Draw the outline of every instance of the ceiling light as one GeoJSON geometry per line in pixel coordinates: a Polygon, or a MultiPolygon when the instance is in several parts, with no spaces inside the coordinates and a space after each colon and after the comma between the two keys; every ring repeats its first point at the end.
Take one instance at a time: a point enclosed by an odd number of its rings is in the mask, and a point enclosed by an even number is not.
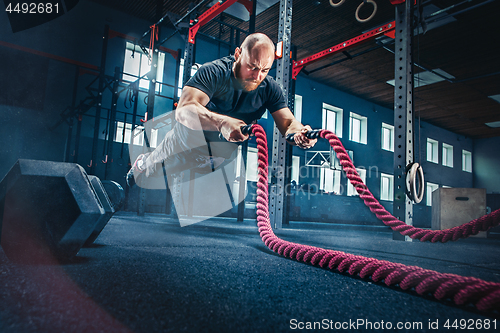
{"type": "MultiPolygon", "coordinates": [[[[235,17],[244,21],[249,21],[250,17],[248,10],[242,4],[237,2],[232,5],[227,9],[223,12],[235,17]]],[[[256,15],[260,15],[259,14],[278,2],[280,0],[259,0],[257,3],[256,15]]],[[[208,5],[212,6],[218,2],[218,0],[214,0],[208,5]]]]}
{"type": "Polygon", "coordinates": [[[500,121],[497,121],[493,122],[486,123],[484,124],[492,128],[500,128],[500,121]]]}
{"type": "Polygon", "coordinates": [[[500,94],[496,94],[498,95],[494,95],[488,96],[488,97],[494,100],[499,103],[500,103],[500,94]]]}
{"type": "MultiPolygon", "coordinates": [[[[432,84],[443,81],[447,79],[454,79],[454,76],[440,69],[434,69],[431,71],[425,71],[415,74],[414,79],[414,87],[417,88],[423,86],[432,84]]],[[[393,79],[386,82],[394,87],[395,84],[395,80],[393,79]]]]}

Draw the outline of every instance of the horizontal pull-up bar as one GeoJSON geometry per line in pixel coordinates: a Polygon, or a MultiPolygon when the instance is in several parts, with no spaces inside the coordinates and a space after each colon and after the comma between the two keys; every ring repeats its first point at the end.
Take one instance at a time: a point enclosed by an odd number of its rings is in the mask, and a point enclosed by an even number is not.
{"type": "Polygon", "coordinates": [[[359,36],[353,38],[344,42],[338,44],[315,54],[298,61],[293,61],[293,69],[292,78],[295,79],[300,72],[305,66],[313,63],[322,59],[326,57],[345,50],[349,48],[362,43],[383,34],[393,38],[395,37],[391,34],[395,29],[395,21],[386,24],[379,27],[373,29],[359,36]]]}

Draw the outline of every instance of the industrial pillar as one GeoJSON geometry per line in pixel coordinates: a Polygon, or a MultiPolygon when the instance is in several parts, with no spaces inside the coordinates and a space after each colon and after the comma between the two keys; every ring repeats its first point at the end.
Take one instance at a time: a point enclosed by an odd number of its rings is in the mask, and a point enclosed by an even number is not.
{"type": "MultiPolygon", "coordinates": [[[[239,190],[238,200],[239,200],[238,208],[237,213],[237,221],[241,223],[244,219],[245,203],[245,198],[247,182],[246,175],[247,162],[248,152],[248,139],[240,146],[242,147],[241,151],[242,161],[240,169],[239,190]]],[[[252,13],[250,13],[249,28],[249,34],[255,33],[255,25],[256,9],[257,0],[252,0],[252,13]]]]}
{"type": "MultiPolygon", "coordinates": [[[[285,193],[286,159],[286,151],[291,148],[286,142],[285,138],[281,135],[275,123],[274,127],[271,172],[270,206],[269,207],[271,226],[276,229],[281,228],[284,221],[287,221],[288,207],[286,207],[285,193]]],[[[282,44],[282,57],[277,60],[276,75],[276,80],[283,91],[285,100],[290,101],[291,58],[290,60],[291,42],[292,14],[292,0],[280,0],[280,11],[278,38],[278,45],[282,44]]]]}
{"type": "Polygon", "coordinates": [[[119,81],[121,74],[121,67],[115,67],[115,71],[113,80],[112,93],[112,99],[110,111],[110,118],[108,130],[107,152],[106,159],[105,170],[105,174],[104,178],[106,181],[108,174],[108,170],[113,157],[113,148],[115,135],[116,123],[116,116],[118,99],[119,95],[118,93],[119,81]]]}
{"type": "MultiPolygon", "coordinates": [[[[285,154],[285,177],[284,181],[285,185],[285,193],[284,212],[282,224],[288,225],[290,221],[290,213],[292,208],[291,204],[292,195],[291,188],[292,169],[293,153],[293,147],[290,147],[287,143],[286,147],[287,147],[285,154]]],[[[295,117],[295,92],[296,80],[291,79],[293,80],[289,80],[289,90],[287,96],[287,103],[289,108],[295,117]]],[[[292,46],[291,51],[291,56],[292,63],[296,60],[297,48],[294,46],[292,46]]],[[[293,74],[293,66],[289,65],[289,78],[291,78],[293,74]]]]}
{"type": "Polygon", "coordinates": [[[67,139],[65,152],[64,157],[64,161],[66,162],[70,162],[71,148],[71,144],[73,133],[74,122],[76,111],[75,113],[76,106],[76,102],[78,91],[78,83],[79,79],[80,67],[79,66],[75,66],[75,78],[74,82],[72,99],[71,110],[71,116],[68,123],[69,126],[68,131],[68,135],[67,139]]]}
{"type": "MultiPolygon", "coordinates": [[[[394,152],[394,190],[393,213],[395,217],[409,225],[413,225],[413,204],[411,199],[407,195],[407,185],[409,189],[406,178],[407,167],[413,163],[414,153],[414,133],[413,129],[414,125],[413,98],[413,64],[412,60],[413,18],[413,1],[407,1],[396,6],[396,22],[395,45],[395,91],[394,114],[394,135],[395,139],[394,152]]],[[[410,237],[401,235],[398,231],[393,231],[393,239],[411,241],[410,237]]]]}
{"type": "MultiPolygon", "coordinates": [[[[154,35],[152,39],[151,58],[151,69],[148,75],[149,80],[148,101],[146,110],[148,118],[145,120],[153,119],[154,117],[155,94],[156,90],[156,82],[158,63],[159,52],[158,45],[155,40],[154,35]]],[[[146,205],[146,189],[141,187],[140,189],[139,196],[138,215],[142,217],[145,213],[146,205]]],[[[151,136],[151,128],[148,126],[144,126],[144,151],[149,151],[150,144],[149,143],[149,139],[151,136]]],[[[152,29],[151,34],[155,35],[155,28],[152,29]]],[[[159,27],[157,27],[158,31],[158,36],[160,32],[159,27]]]]}
{"type": "Polygon", "coordinates": [[[90,174],[95,175],[97,162],[97,155],[100,127],[101,116],[102,100],[102,96],[105,86],[105,68],[107,52],[107,48],[109,35],[109,27],[110,26],[106,25],[103,37],[103,42],[101,58],[101,62],[99,76],[99,81],[97,101],[95,119],[92,152],[90,171],[90,174]]]}
{"type": "MultiPolygon", "coordinates": [[[[186,39],[184,51],[184,63],[183,82],[183,87],[191,77],[191,69],[193,64],[195,60],[195,43],[191,42],[189,36],[189,30],[186,39]]],[[[191,24],[193,24],[196,17],[196,11],[192,11],[189,18],[191,24]]],[[[189,9],[192,10],[192,3],[189,9]]]]}

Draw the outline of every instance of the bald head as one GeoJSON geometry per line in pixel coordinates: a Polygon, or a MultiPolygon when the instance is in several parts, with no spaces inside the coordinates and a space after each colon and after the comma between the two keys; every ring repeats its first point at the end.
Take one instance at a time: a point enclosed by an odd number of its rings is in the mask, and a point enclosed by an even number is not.
{"type": "Polygon", "coordinates": [[[273,64],[275,56],[275,50],[273,42],[265,34],[259,33],[255,33],[246,37],[241,46],[236,48],[234,56],[235,60],[233,67],[234,76],[237,78],[243,88],[247,91],[255,90],[266,77],[273,64]]]}
{"type": "Polygon", "coordinates": [[[247,36],[241,45],[241,50],[250,54],[251,54],[253,50],[266,51],[271,51],[274,55],[275,49],[274,44],[270,38],[266,35],[262,33],[254,33],[247,36]]]}

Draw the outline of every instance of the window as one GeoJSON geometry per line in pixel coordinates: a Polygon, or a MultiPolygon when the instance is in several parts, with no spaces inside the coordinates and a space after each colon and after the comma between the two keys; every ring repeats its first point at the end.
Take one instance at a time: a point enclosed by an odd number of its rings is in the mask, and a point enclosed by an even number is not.
{"type": "Polygon", "coordinates": [[[300,122],[302,122],[302,96],[296,94],[295,96],[294,109],[294,115],[296,119],[300,122]]]}
{"type": "Polygon", "coordinates": [[[438,189],[440,185],[428,182],[427,181],[426,190],[426,202],[427,206],[432,206],[432,192],[438,189]]]}
{"type": "MultiPolygon", "coordinates": [[[[184,66],[184,59],[180,59],[179,79],[178,80],[178,97],[180,97],[182,93],[183,84],[184,66]]],[[[191,68],[191,77],[194,75],[201,65],[197,63],[195,63],[191,68]]]]}
{"type": "Polygon", "coordinates": [[[381,144],[381,149],[389,151],[394,152],[394,126],[384,123],[382,123],[381,144]]]}
{"type": "MultiPolygon", "coordinates": [[[[348,179],[347,195],[350,196],[354,196],[358,195],[358,194],[354,187],[350,182],[348,179]]],[[[366,183],[366,170],[364,169],[356,169],[359,175],[363,182],[364,183],[366,183]]]]}
{"type": "MultiPolygon", "coordinates": [[[[151,65],[147,54],[143,53],[140,47],[127,41],[126,46],[123,70],[124,73],[122,77],[124,81],[134,82],[140,77],[144,76],[151,71],[151,65]]],[[[165,54],[159,51],[157,76],[156,79],[157,82],[163,82],[163,78],[165,54]]],[[[140,88],[149,89],[149,81],[146,75],[146,77],[140,80],[139,86],[140,88]]],[[[156,91],[161,92],[162,85],[156,83],[156,91]]]]}
{"type": "Polygon", "coordinates": [[[299,183],[300,165],[300,157],[298,156],[292,156],[292,162],[291,177],[291,181],[295,181],[298,186],[299,183]]]}
{"type": "MultiPolygon", "coordinates": [[[[258,181],[258,159],[257,148],[248,147],[247,160],[246,176],[246,180],[256,182],[258,181]]],[[[240,145],[238,148],[238,154],[235,172],[237,176],[240,175],[241,164],[243,160],[242,155],[242,148],[240,145]]]]}
{"type": "MultiPolygon", "coordinates": [[[[128,144],[133,143],[131,144],[142,146],[144,142],[144,127],[140,125],[136,126],[136,127],[132,134],[132,124],[119,121],[117,121],[116,125],[115,142],[122,142],[128,144]]],[[[158,141],[158,130],[153,128],[151,131],[151,136],[148,138],[149,140],[150,147],[156,148],[158,141]]]]}
{"type": "Polygon", "coordinates": [[[435,163],[438,163],[438,141],[428,138],[427,139],[427,161],[435,163]]]}
{"type": "Polygon", "coordinates": [[[323,103],[322,126],[323,129],[329,130],[333,132],[340,138],[342,137],[343,110],[339,108],[323,103]]]}
{"type": "Polygon", "coordinates": [[[472,156],[471,152],[464,150],[462,150],[462,170],[468,172],[472,172],[472,156]]]}
{"type": "MultiPolygon", "coordinates": [[[[335,151],[334,151],[332,147],[330,147],[330,160],[331,168],[338,170],[342,170],[342,165],[341,167],[340,161],[337,156],[335,151]]],[[[354,163],[353,152],[352,150],[346,150],[346,151],[350,158],[353,163],[354,163]]]]}
{"type": "Polygon", "coordinates": [[[349,139],[354,142],[365,144],[367,143],[367,118],[351,112],[350,115],[350,131],[349,135],[350,135],[349,139]]]}
{"type": "Polygon", "coordinates": [[[341,170],[334,170],[329,167],[329,163],[323,162],[324,166],[321,167],[320,171],[320,190],[323,190],[325,192],[330,193],[332,192],[339,195],[342,194],[340,186],[341,174],[341,170]]]}
{"type": "Polygon", "coordinates": [[[393,191],[393,175],[392,175],[381,173],[381,192],[380,199],[382,200],[393,201],[393,196],[394,198],[393,191]]]}
{"type": "Polygon", "coordinates": [[[443,143],[443,148],[442,163],[444,166],[453,167],[453,146],[443,143]]]}

